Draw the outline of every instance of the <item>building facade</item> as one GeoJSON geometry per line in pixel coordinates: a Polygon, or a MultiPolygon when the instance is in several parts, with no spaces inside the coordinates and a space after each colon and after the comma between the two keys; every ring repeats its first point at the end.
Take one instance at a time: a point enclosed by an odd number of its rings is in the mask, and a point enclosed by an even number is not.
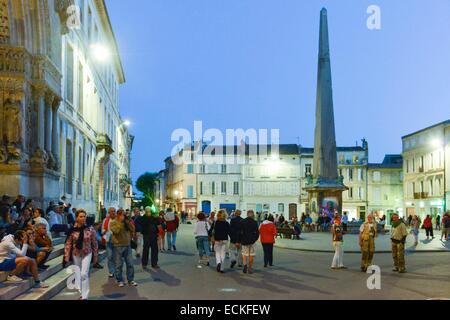
{"type": "Polygon", "coordinates": [[[450,198],[450,177],[448,173],[450,169],[450,119],[443,122],[403,137],[404,177],[404,203],[406,215],[418,215],[423,218],[429,214],[433,216],[441,215],[448,209],[448,205],[450,198]]]}
{"type": "Polygon", "coordinates": [[[124,125],[119,113],[119,85],[125,81],[119,54],[104,1],[100,0],[53,0],[21,1],[1,0],[0,5],[0,57],[1,107],[0,112],[2,144],[0,150],[0,193],[12,195],[20,194],[33,199],[43,207],[63,196],[75,207],[82,207],[95,214],[101,205],[110,206],[127,206],[132,193],[130,175],[130,155],[133,139],[124,125]]]}

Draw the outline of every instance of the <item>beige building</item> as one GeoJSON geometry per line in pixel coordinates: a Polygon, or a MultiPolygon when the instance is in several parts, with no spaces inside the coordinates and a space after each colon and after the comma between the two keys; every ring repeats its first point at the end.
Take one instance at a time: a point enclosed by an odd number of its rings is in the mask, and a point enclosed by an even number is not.
{"type": "Polygon", "coordinates": [[[39,1],[11,1],[1,0],[0,5],[0,107],[0,136],[5,138],[0,143],[0,194],[20,194],[33,199],[44,208],[52,200],[58,200],[63,196],[75,207],[83,207],[91,213],[97,213],[100,204],[107,206],[127,206],[132,192],[130,176],[130,153],[133,141],[119,114],[119,85],[125,82],[120,57],[104,1],[96,0],[63,1],[59,0],[39,1]]]}
{"type": "Polygon", "coordinates": [[[423,218],[430,213],[434,217],[443,214],[448,207],[450,196],[450,176],[448,173],[450,169],[450,120],[448,120],[408,135],[402,138],[403,142],[404,172],[404,199],[405,213],[407,216],[417,214],[423,218]]]}
{"type": "Polygon", "coordinates": [[[402,218],[404,216],[403,201],[403,158],[399,155],[387,155],[382,163],[378,164],[369,164],[368,167],[368,205],[369,203],[368,212],[373,213],[380,218],[384,215],[386,216],[388,225],[393,212],[398,212],[402,218]]]}

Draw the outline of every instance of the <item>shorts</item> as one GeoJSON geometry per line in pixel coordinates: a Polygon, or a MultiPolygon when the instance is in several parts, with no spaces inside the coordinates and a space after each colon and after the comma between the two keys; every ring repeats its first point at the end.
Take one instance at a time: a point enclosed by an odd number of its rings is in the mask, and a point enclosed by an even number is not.
{"type": "Polygon", "coordinates": [[[242,255],[247,257],[250,256],[254,257],[256,254],[256,244],[252,244],[254,245],[242,245],[242,255]]]}
{"type": "Polygon", "coordinates": [[[12,271],[16,269],[16,264],[15,259],[7,259],[0,263],[0,271],[7,272],[8,272],[12,271]]]}

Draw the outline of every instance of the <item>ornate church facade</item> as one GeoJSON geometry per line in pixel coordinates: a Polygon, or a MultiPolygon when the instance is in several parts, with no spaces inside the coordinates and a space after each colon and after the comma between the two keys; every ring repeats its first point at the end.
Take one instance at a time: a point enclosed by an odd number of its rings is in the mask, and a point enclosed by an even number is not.
{"type": "Polygon", "coordinates": [[[0,0],[0,193],[15,196],[20,194],[33,199],[44,208],[51,201],[57,201],[64,196],[74,207],[83,208],[95,214],[101,206],[127,207],[132,193],[130,175],[130,155],[134,137],[130,135],[119,113],[119,86],[125,82],[120,56],[104,0],[0,0]]]}

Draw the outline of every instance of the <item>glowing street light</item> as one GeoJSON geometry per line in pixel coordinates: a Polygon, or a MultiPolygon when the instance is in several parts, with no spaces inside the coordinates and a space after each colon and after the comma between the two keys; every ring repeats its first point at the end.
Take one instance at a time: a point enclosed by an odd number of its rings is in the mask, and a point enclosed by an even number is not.
{"type": "Polygon", "coordinates": [[[92,44],[91,47],[91,51],[95,59],[99,62],[103,62],[108,61],[111,55],[110,51],[105,45],[101,44],[92,44]]]}
{"type": "Polygon", "coordinates": [[[131,122],[129,120],[125,120],[123,123],[124,126],[129,127],[131,126],[131,122]]]}

